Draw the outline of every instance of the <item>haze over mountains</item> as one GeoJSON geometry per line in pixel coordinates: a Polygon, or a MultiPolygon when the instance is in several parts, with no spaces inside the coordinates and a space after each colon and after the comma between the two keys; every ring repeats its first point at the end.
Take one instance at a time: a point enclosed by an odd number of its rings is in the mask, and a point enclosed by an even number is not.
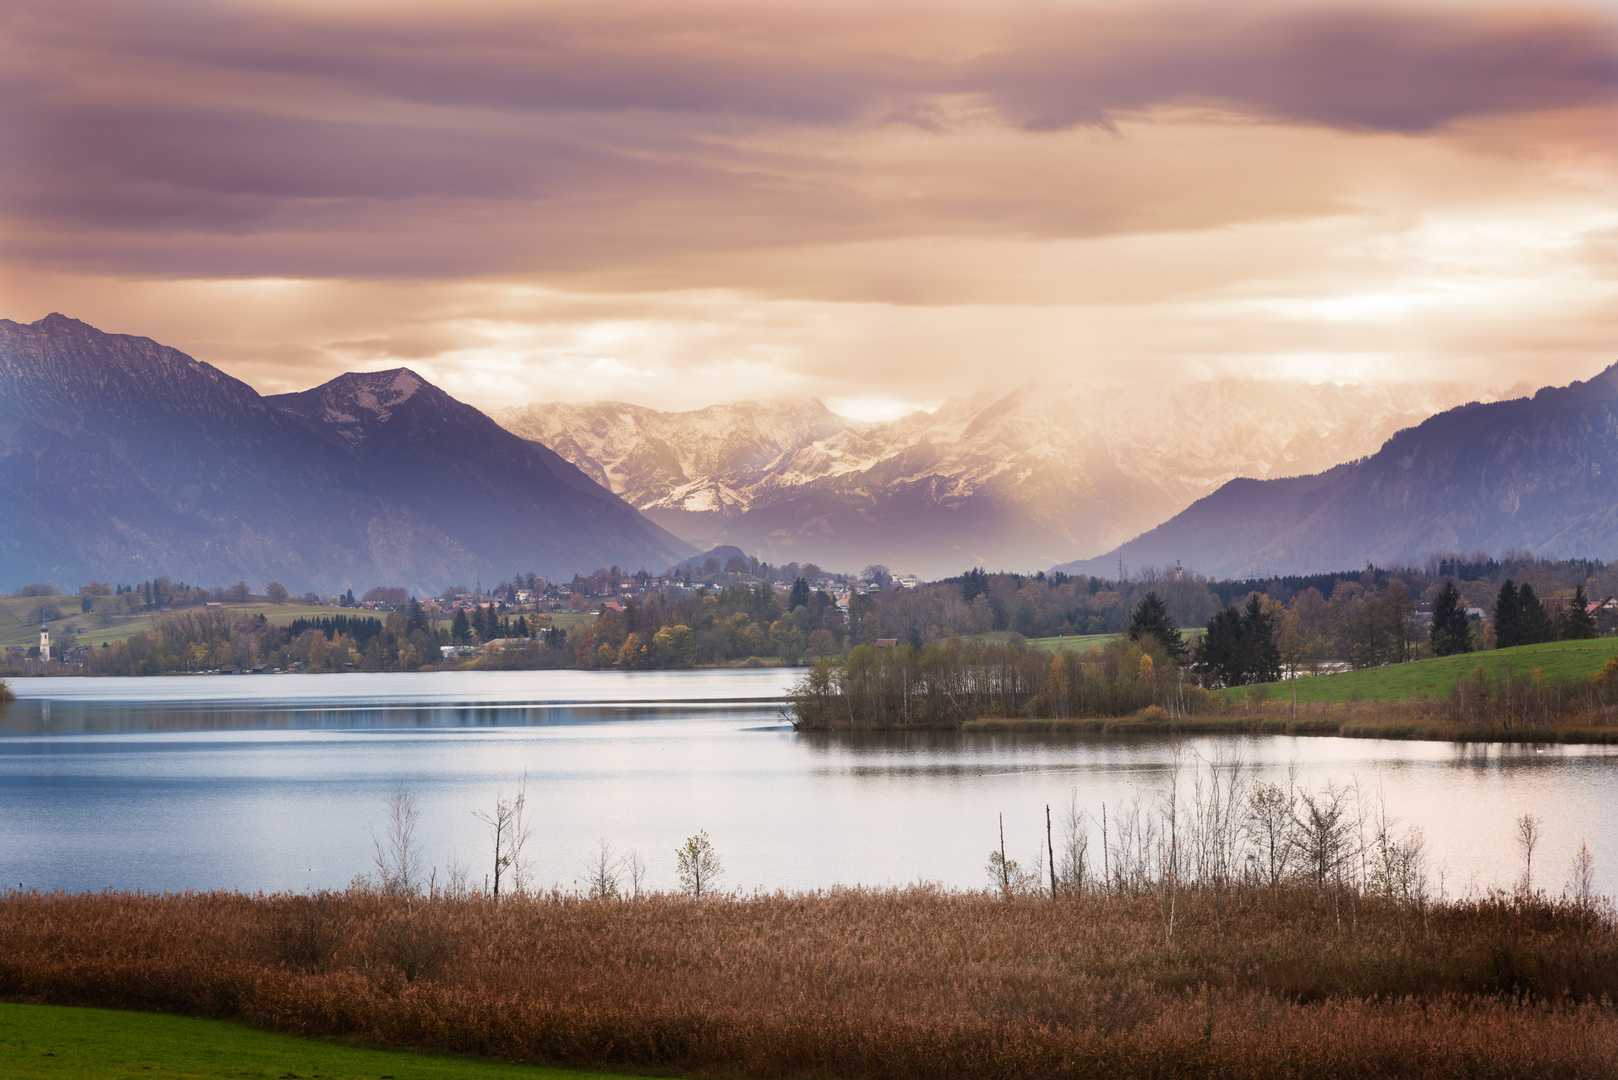
{"type": "Polygon", "coordinates": [[[1309,572],[1424,559],[1431,553],[1502,552],[1513,548],[1566,557],[1618,558],[1618,363],[1589,380],[1540,390],[1530,398],[1471,404],[1447,411],[1393,437],[1374,455],[1309,477],[1232,481],[1163,524],[1100,558],[1067,563],[1059,569],[1082,573],[1115,573],[1119,558],[1131,567],[1174,564],[1212,576],[1238,577],[1309,572]]]}
{"type": "Polygon", "coordinates": [[[0,560],[9,583],[173,577],[208,583],[280,581],[295,591],[401,584],[425,592],[483,574],[492,580],[529,569],[555,579],[607,565],[658,571],[719,543],[777,562],[800,561],[843,570],[878,562],[935,579],[977,565],[1026,571],[1050,566],[1111,577],[1118,567],[1174,564],[1217,577],[1339,569],[1449,552],[1527,547],[1546,554],[1618,557],[1618,366],[1583,384],[1437,412],[1469,394],[1457,386],[1345,386],[1239,380],[1148,390],[1055,391],[1038,385],[958,400],[884,424],[839,417],[817,401],[779,404],[735,403],[675,414],[619,403],[529,405],[488,417],[404,369],[344,375],[306,392],[266,397],[225,373],[148,339],[107,333],[58,314],[29,325],[0,320],[0,560]]]}
{"type": "Polygon", "coordinates": [[[1312,473],[1372,453],[1395,432],[1478,394],[1475,389],[1446,385],[1360,387],[1265,380],[1226,380],[1178,387],[1058,391],[1037,385],[961,399],[887,423],[866,423],[835,415],[817,400],[791,404],[734,403],[676,414],[618,402],[538,404],[500,410],[494,418],[514,432],[545,444],[674,533],[701,547],[731,543],[775,562],[796,561],[850,569],[877,561],[930,578],[957,573],[973,565],[1033,571],[1085,553],[1098,554],[1158,523],[1237,476],[1278,477],[1312,473]]]}
{"type": "Polygon", "coordinates": [[[304,393],[267,398],[222,371],[145,338],[106,333],[55,313],[30,326],[0,319],[0,561],[9,585],[51,579],[70,588],[85,580],[134,580],[163,575],[205,584],[278,580],[295,591],[397,584],[425,592],[481,574],[492,579],[525,570],[562,578],[609,564],[660,569],[694,551],[551,452],[517,437],[406,369],[344,376],[304,393]]]}

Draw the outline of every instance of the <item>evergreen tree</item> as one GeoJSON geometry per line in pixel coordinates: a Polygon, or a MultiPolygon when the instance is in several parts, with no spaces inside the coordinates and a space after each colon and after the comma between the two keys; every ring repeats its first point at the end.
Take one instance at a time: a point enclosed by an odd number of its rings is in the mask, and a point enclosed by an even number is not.
{"type": "Polygon", "coordinates": [[[1531,584],[1524,583],[1519,592],[1520,620],[1520,644],[1537,644],[1555,640],[1555,629],[1550,613],[1536,595],[1531,584]]]}
{"type": "Polygon", "coordinates": [[[1241,614],[1233,605],[1217,613],[1208,623],[1194,650],[1192,669],[1201,679],[1214,685],[1231,686],[1241,685],[1246,679],[1242,660],[1243,630],[1241,614]]]}
{"type": "Polygon", "coordinates": [[[1494,623],[1496,648],[1512,647],[1523,643],[1522,612],[1520,597],[1513,580],[1507,579],[1498,592],[1495,606],[1494,623]]]}
{"type": "Polygon", "coordinates": [[[529,625],[525,616],[519,614],[515,628],[515,636],[522,638],[526,638],[530,637],[530,632],[529,625]]]}
{"type": "Polygon", "coordinates": [[[1574,597],[1563,621],[1561,637],[1571,640],[1591,639],[1599,635],[1594,614],[1588,610],[1589,602],[1584,588],[1581,584],[1576,587],[1574,597]]]}
{"type": "Polygon", "coordinates": [[[1471,646],[1469,621],[1464,601],[1454,583],[1446,581],[1434,602],[1430,641],[1434,655],[1439,657],[1468,652],[1471,646]]]}
{"type": "Polygon", "coordinates": [[[1143,636],[1156,640],[1175,663],[1183,663],[1185,658],[1185,646],[1183,636],[1170,619],[1164,600],[1154,591],[1148,593],[1135,608],[1126,634],[1131,640],[1140,641],[1143,636]]]}
{"type": "Polygon", "coordinates": [[[454,645],[465,645],[469,643],[471,634],[471,627],[465,609],[457,609],[451,625],[451,637],[454,645]]]}
{"type": "Polygon", "coordinates": [[[406,636],[419,630],[425,632],[430,630],[429,623],[420,603],[417,599],[412,598],[407,609],[406,636]]]}
{"type": "Polygon", "coordinates": [[[807,605],[810,598],[810,589],[807,580],[800,575],[794,581],[788,597],[787,612],[795,611],[798,607],[807,605]]]}
{"type": "Polygon", "coordinates": [[[1242,620],[1242,644],[1247,681],[1258,683],[1279,681],[1281,676],[1280,651],[1275,641],[1273,617],[1263,606],[1257,593],[1250,594],[1242,620]]]}

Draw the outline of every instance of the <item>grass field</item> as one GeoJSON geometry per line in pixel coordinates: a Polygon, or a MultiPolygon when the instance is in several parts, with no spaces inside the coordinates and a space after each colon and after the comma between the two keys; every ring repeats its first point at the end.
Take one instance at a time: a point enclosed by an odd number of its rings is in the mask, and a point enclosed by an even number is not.
{"type": "Polygon", "coordinates": [[[580,625],[594,622],[599,616],[586,612],[550,612],[553,628],[569,631],[580,625]]]}
{"type": "MultiPolygon", "coordinates": [[[[1532,675],[1537,668],[1546,680],[1587,677],[1599,671],[1608,658],[1618,653],[1618,636],[1588,640],[1550,643],[1425,660],[1298,679],[1295,683],[1299,703],[1346,702],[1355,696],[1364,701],[1393,701],[1420,697],[1446,699],[1457,681],[1481,666],[1493,680],[1508,663],[1515,675],[1532,675]]],[[[1293,682],[1269,684],[1272,697],[1293,695],[1293,682]]],[[[1249,693],[1245,688],[1224,692],[1240,696],[1249,693]]]]}
{"type": "MultiPolygon", "coordinates": [[[[89,632],[78,636],[77,643],[98,647],[105,642],[118,642],[152,626],[159,613],[152,612],[116,617],[112,625],[103,627],[95,615],[80,612],[80,600],[76,595],[50,598],[0,598],[0,646],[19,645],[30,646],[38,644],[39,624],[29,621],[29,616],[42,600],[54,600],[64,617],[48,623],[53,643],[58,643],[65,631],[76,626],[85,626],[89,632]]],[[[247,603],[225,605],[225,610],[232,614],[264,614],[272,623],[286,623],[300,617],[315,618],[337,614],[382,615],[378,613],[328,607],[312,607],[296,604],[247,603]]],[[[178,610],[200,610],[195,607],[178,610]]]]}
{"type": "Polygon", "coordinates": [[[0,1074],[12,1080],[125,1080],[129,1078],[278,1078],[293,1077],[330,1080],[588,1080],[605,1074],[493,1062],[456,1055],[439,1055],[301,1039],[256,1030],[236,1022],[108,1010],[0,1003],[0,1074]]]}
{"type": "MultiPolygon", "coordinates": [[[[1075,651],[1084,652],[1093,647],[1102,646],[1120,635],[1110,634],[1092,634],[1090,635],[1073,635],[1028,639],[1029,645],[1051,652],[1075,651]]],[[[1203,631],[1202,628],[1187,628],[1180,631],[1188,648],[1192,646],[1203,631]]],[[[1009,637],[1009,631],[998,634],[985,636],[1009,637]]]]}

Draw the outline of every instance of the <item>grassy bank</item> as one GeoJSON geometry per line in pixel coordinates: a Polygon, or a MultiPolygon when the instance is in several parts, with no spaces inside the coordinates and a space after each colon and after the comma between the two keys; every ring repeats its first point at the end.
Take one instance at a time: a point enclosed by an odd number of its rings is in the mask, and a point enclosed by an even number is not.
{"type": "MultiPolygon", "coordinates": [[[[1609,658],[1618,654],[1618,636],[1585,640],[1547,643],[1421,660],[1267,684],[1269,695],[1292,697],[1295,682],[1298,702],[1391,701],[1415,698],[1446,699],[1459,679],[1470,678],[1480,666],[1491,681],[1497,681],[1508,667],[1515,676],[1532,676],[1537,670],[1545,681],[1584,679],[1597,674],[1609,658]]],[[[1224,691],[1227,696],[1244,697],[1251,694],[1250,687],[1224,691]]]]}
{"type": "Polygon", "coordinates": [[[153,1010],[240,1019],[258,1027],[307,1036],[355,1037],[394,1046],[598,1068],[763,1078],[1118,1077],[1193,1075],[1296,1077],[1611,1076],[1618,1049],[1618,935],[1606,911],[1519,897],[1460,903],[1407,903],[1288,886],[1180,891],[1171,898],[1161,891],[997,896],[920,888],[695,901],[666,895],[619,903],[566,897],[406,902],[365,893],[321,897],[9,895],[0,900],[0,996],[35,1002],[153,1010]]]}
{"type": "Polygon", "coordinates": [[[0,1003],[0,1074],[12,1080],[112,1080],[136,1076],[158,1080],[167,1076],[193,1080],[307,1077],[325,1080],[572,1080],[607,1080],[606,1074],[508,1064],[461,1055],[437,1055],[296,1038],[249,1028],[239,1022],[95,1009],[0,1003]]]}

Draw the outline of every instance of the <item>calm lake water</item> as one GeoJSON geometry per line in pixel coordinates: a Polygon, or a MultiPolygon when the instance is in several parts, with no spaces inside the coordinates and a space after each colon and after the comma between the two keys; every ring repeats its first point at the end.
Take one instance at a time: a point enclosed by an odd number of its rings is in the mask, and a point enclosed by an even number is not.
{"type": "MultiPolygon", "coordinates": [[[[979,888],[1003,812],[1009,855],[1031,863],[1044,843],[1044,806],[1063,807],[1076,790],[1080,806],[1096,817],[1162,791],[1176,751],[1171,740],[1004,735],[909,734],[847,737],[795,733],[782,718],[780,697],[797,672],[764,669],[658,673],[513,672],[13,680],[20,700],[0,712],[0,885],[43,889],[274,890],[339,887],[372,867],[372,833],[381,830],[384,797],[401,782],[418,798],[426,859],[443,869],[460,859],[481,883],[488,861],[486,829],[472,814],[515,790],[526,770],[532,837],[528,855],[540,882],[573,887],[601,838],[646,862],[649,887],[675,887],[675,846],[705,828],[724,861],[726,885],[799,888],[926,881],[979,888]]],[[[1511,822],[1526,811],[1543,818],[1545,834],[1535,857],[1537,884],[1558,892],[1581,840],[1591,845],[1602,892],[1618,894],[1618,748],[1481,746],[1315,738],[1229,737],[1183,739],[1181,752],[1204,759],[1241,757],[1261,779],[1314,787],[1356,782],[1363,799],[1424,830],[1434,881],[1450,895],[1507,883],[1520,871],[1511,822]]]]}

